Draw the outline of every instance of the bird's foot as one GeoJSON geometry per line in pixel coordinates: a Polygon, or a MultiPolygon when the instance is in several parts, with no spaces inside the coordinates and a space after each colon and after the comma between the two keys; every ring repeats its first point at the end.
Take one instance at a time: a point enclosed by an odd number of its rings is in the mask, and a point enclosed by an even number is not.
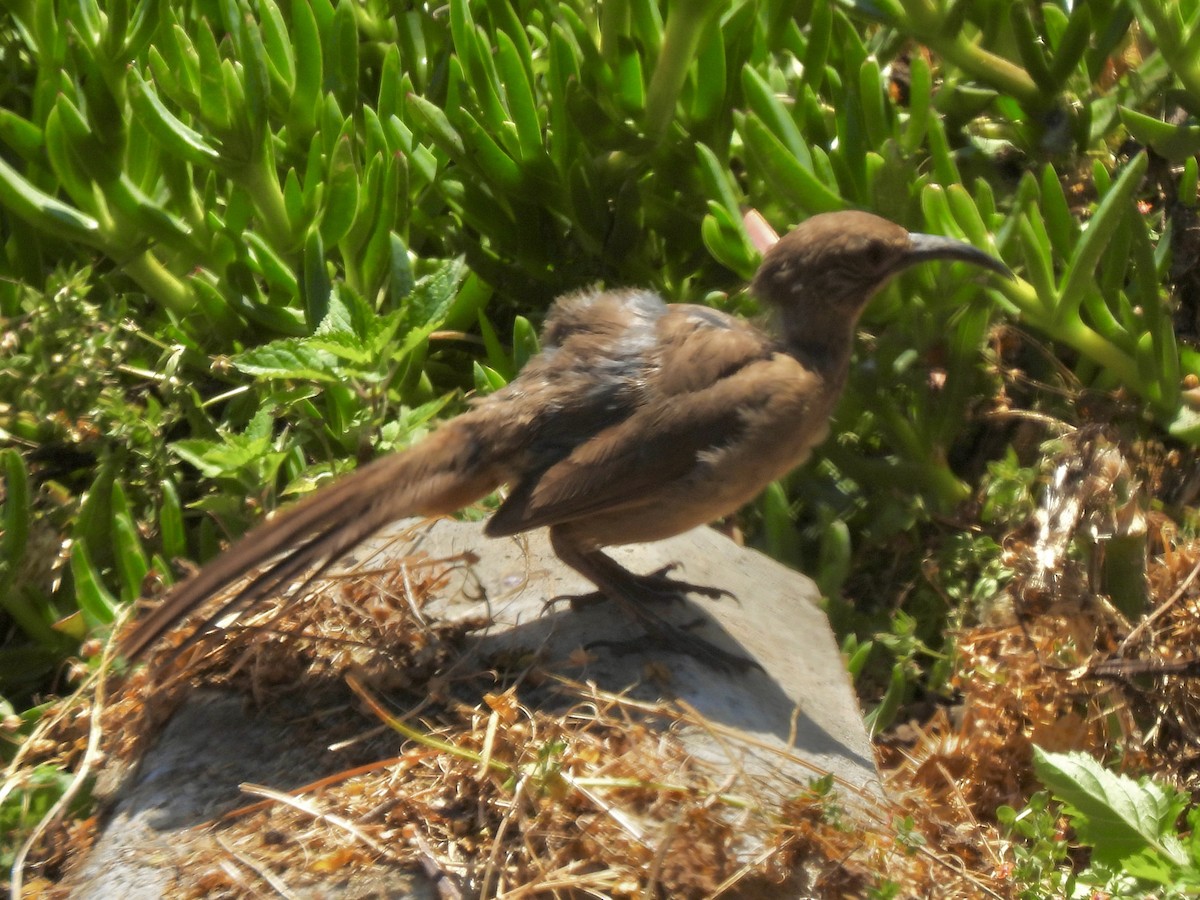
{"type": "Polygon", "coordinates": [[[690,592],[713,598],[729,595],[727,591],[671,579],[668,574],[675,566],[667,566],[647,575],[638,575],[630,572],[598,549],[581,549],[570,540],[569,534],[551,529],[551,542],[559,558],[598,587],[603,595],[618,603],[627,614],[645,629],[647,637],[641,641],[597,642],[590,646],[608,645],[624,652],[651,644],[676,652],[685,653],[718,670],[740,672],[761,667],[754,661],[729,652],[664,619],[657,610],[664,600],[679,601],[690,592]]]}
{"type": "MultiPolygon", "coordinates": [[[[725,598],[737,599],[733,593],[725,589],[683,581],[669,577],[669,573],[678,567],[678,563],[670,563],[648,574],[640,575],[631,573],[624,587],[636,596],[638,602],[653,604],[674,603],[682,602],[689,593],[717,600],[725,598]]],[[[593,591],[585,594],[573,595],[559,595],[547,601],[547,606],[551,607],[560,602],[569,602],[572,609],[577,610],[593,606],[609,598],[603,591],[593,591]]]]}

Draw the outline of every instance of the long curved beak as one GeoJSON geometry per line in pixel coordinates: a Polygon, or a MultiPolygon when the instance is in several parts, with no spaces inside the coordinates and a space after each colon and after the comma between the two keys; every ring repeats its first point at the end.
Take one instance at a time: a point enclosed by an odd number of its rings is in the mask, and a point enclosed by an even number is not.
{"type": "Polygon", "coordinates": [[[905,268],[922,262],[934,260],[951,260],[967,262],[993,271],[1008,278],[1015,278],[1014,274],[1003,262],[968,243],[944,236],[920,233],[909,233],[910,246],[907,252],[901,257],[900,268],[905,268]]]}

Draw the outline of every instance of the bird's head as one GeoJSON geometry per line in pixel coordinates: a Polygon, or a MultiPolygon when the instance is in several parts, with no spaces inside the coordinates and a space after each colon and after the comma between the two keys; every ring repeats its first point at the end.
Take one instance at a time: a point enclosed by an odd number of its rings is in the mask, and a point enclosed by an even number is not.
{"type": "Polygon", "coordinates": [[[869,213],[857,211],[844,211],[814,215],[767,248],[751,288],[760,299],[777,308],[785,317],[792,311],[811,317],[825,313],[853,324],[871,297],[901,271],[924,261],[939,260],[965,261],[1011,277],[1011,272],[1002,262],[967,243],[941,236],[909,232],[899,225],[869,213]]]}

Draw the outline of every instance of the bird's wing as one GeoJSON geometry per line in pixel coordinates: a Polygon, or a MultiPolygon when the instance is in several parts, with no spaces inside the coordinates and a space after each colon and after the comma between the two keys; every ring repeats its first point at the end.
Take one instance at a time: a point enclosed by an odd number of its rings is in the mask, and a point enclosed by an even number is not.
{"type": "Polygon", "coordinates": [[[572,520],[599,512],[643,504],[666,484],[685,478],[709,457],[737,441],[759,408],[776,396],[769,372],[778,350],[772,341],[739,321],[702,307],[673,306],[658,327],[659,340],[650,355],[656,361],[637,397],[637,404],[625,418],[595,430],[545,467],[527,472],[488,524],[488,534],[501,535],[572,520]]]}
{"type": "Polygon", "coordinates": [[[496,393],[480,399],[473,413],[488,421],[486,431],[499,445],[498,454],[508,459],[516,476],[548,468],[600,431],[627,419],[641,405],[643,392],[655,355],[659,321],[670,309],[655,293],[637,291],[594,291],[570,295],[556,301],[543,329],[543,351],[528,362],[517,378],[496,393]]]}
{"type": "Polygon", "coordinates": [[[502,469],[490,457],[471,420],[465,416],[448,423],[411,451],[384,456],[263,522],[187,580],[178,585],[122,639],[121,650],[127,658],[134,659],[191,612],[219,594],[222,601],[186,643],[209,631],[225,614],[244,609],[296,582],[307,583],[321,574],[342,555],[388,523],[407,516],[448,514],[495,489],[504,477],[502,469]]]}
{"type": "Polygon", "coordinates": [[[655,294],[644,292],[590,292],[560,300],[546,322],[546,351],[531,361],[520,377],[410,450],[379,459],[263,523],[207,565],[197,575],[179,585],[123,639],[122,650],[132,660],[180,620],[213,597],[222,596],[220,604],[196,634],[203,634],[221,617],[296,583],[316,577],[343,553],[389,522],[408,515],[450,513],[531,466],[544,468],[601,427],[626,419],[634,407],[628,386],[640,382],[645,347],[654,342],[655,322],[667,309],[655,294]]]}

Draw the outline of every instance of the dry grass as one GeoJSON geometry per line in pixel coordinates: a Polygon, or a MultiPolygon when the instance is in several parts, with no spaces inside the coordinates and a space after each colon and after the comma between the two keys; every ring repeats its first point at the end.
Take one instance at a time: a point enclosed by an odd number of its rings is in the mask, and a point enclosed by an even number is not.
{"type": "MultiPolygon", "coordinates": [[[[243,692],[266,707],[317,684],[346,683],[353,689],[352,720],[314,738],[314,753],[334,743],[400,747],[369,762],[285,791],[246,784],[249,802],[190,830],[203,837],[178,869],[171,896],[243,896],[361,868],[418,868],[435,877],[449,896],[652,897],[768,896],[803,864],[811,890],[822,896],[857,896],[878,880],[879,872],[953,896],[977,896],[978,880],[949,868],[928,850],[915,851],[896,839],[889,811],[843,784],[820,792],[702,761],[689,754],[679,733],[686,728],[706,729],[723,743],[765,749],[760,740],[705,720],[681,703],[649,703],[543,670],[536,659],[470,661],[459,649],[472,625],[436,626],[420,613],[455,561],[410,561],[402,567],[324,582],[303,602],[262,609],[231,637],[185,648],[172,663],[170,645],[149,666],[107,683],[94,679],[47,722],[9,774],[14,783],[41,761],[77,769],[88,759],[88,743],[98,744],[87,767],[117,772],[136,759],[177,705],[198,686],[214,684],[243,692]],[[399,714],[382,697],[394,694],[421,699],[399,714]]],[[[63,817],[39,834],[28,857],[29,884],[47,891],[86,845],[95,824],[63,817]]]]}
{"type": "MultiPolygon", "coordinates": [[[[1051,602],[1029,611],[1028,578],[1016,580],[991,620],[958,634],[960,716],[941,711],[927,721],[907,724],[877,746],[891,805],[838,784],[829,794],[797,784],[784,791],[760,777],[707,764],[689,754],[679,736],[683,728],[711,729],[725,742],[755,742],[668,700],[653,705],[561,676],[532,658],[479,660],[461,652],[465,636],[481,622],[444,626],[427,621],[421,610],[460,561],[409,560],[404,566],[321,582],[306,601],[256,611],[245,630],[185,650],[168,666],[166,648],[153,666],[117,678],[104,666],[50,715],[7,772],[4,791],[16,789],[43,763],[92,774],[123,771],[180,702],[201,684],[237,690],[268,706],[315,683],[348,685],[337,728],[314,736],[314,748],[351,743],[380,752],[372,760],[288,790],[246,785],[246,803],[189,830],[206,841],[176,877],[172,897],[288,895],[289,886],[360,869],[424,871],[448,897],[663,897],[772,896],[802,868],[808,892],[819,897],[860,897],[891,882],[901,897],[1011,897],[1012,846],[994,821],[998,805],[1021,806],[1035,786],[1030,769],[1031,748],[1078,749],[1191,786],[1196,782],[1199,712],[1193,679],[1177,665],[1196,646],[1200,545],[1181,541],[1160,521],[1152,523],[1151,593],[1158,612],[1136,631],[1090,593],[1081,574],[1066,565],[1051,602]]],[[[30,839],[23,869],[27,896],[54,896],[58,880],[89,844],[97,821],[60,815],[30,839]]],[[[1013,539],[1015,560],[1030,549],[1013,539]]]]}
{"type": "MultiPolygon", "coordinates": [[[[996,810],[1004,805],[1019,809],[1039,786],[1032,772],[1033,745],[1052,752],[1081,751],[1131,775],[1146,773],[1195,792],[1200,774],[1200,703],[1194,649],[1200,641],[1200,542],[1180,536],[1174,524],[1161,513],[1146,518],[1148,612],[1138,623],[1131,623],[1095,589],[1088,560],[1057,556],[1051,574],[1044,571],[1046,530],[1044,508],[1028,525],[1008,536],[1008,561],[1017,575],[985,621],[956,635],[957,657],[953,685],[961,699],[952,714],[943,708],[926,721],[904,725],[876,746],[896,804],[907,810],[929,845],[958,858],[963,866],[1002,885],[1014,866],[1013,844],[996,822],[996,810]]],[[[1082,473],[1075,485],[1078,492],[1101,489],[1100,496],[1084,497],[1058,541],[1064,546],[1101,514],[1116,520],[1132,507],[1113,489],[1112,455],[1096,454],[1097,469],[1082,473]]],[[[1073,462],[1094,457],[1069,440],[1063,454],[1073,462]]],[[[1061,819],[1060,833],[1069,834],[1067,820],[1061,819]]],[[[1158,496],[1158,485],[1146,489],[1158,496]]]]}

